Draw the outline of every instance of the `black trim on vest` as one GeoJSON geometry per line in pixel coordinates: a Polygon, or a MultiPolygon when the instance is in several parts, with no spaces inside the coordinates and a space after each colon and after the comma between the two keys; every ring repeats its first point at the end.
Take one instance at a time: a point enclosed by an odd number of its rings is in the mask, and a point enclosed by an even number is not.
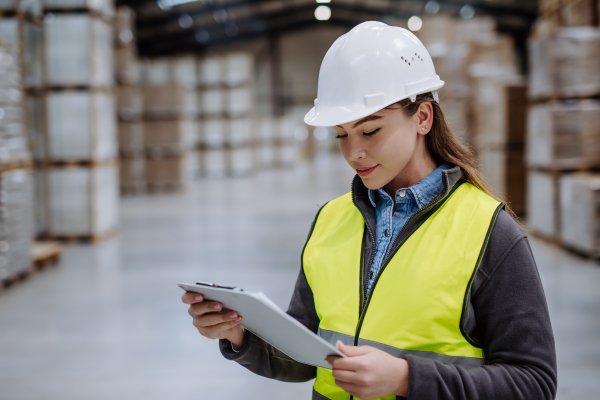
{"type": "Polygon", "coordinates": [[[483,348],[483,346],[474,341],[468,334],[465,329],[464,326],[466,315],[472,284],[478,271],[484,254],[486,249],[494,226],[497,218],[500,212],[506,205],[500,202],[493,215],[489,226],[481,249],[475,267],[467,285],[467,286],[463,300],[463,305],[459,325],[460,331],[464,338],[473,346],[479,348],[483,348]]]}
{"type": "Polygon", "coordinates": [[[320,208],[316,215],[314,219],[309,233],[301,254],[301,269],[308,286],[314,298],[314,293],[307,278],[305,273],[303,261],[305,250],[311,238],[319,216],[324,207],[330,202],[327,202],[320,208]]]}

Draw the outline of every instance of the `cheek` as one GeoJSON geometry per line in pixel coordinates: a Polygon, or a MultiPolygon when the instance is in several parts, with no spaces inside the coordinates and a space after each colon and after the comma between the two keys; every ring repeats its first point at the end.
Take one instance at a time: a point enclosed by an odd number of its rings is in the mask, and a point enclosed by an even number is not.
{"type": "Polygon", "coordinates": [[[413,153],[416,146],[416,138],[417,134],[407,129],[398,129],[388,136],[385,141],[379,144],[378,152],[381,163],[392,167],[406,164],[413,153]]]}

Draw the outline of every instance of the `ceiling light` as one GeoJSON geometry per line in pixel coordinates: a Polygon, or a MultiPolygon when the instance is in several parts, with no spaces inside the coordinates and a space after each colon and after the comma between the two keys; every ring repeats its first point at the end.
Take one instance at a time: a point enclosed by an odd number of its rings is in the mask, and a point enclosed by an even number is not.
{"type": "Polygon", "coordinates": [[[193,2],[198,0],[157,0],[157,5],[163,10],[168,10],[175,6],[179,5],[193,2]]]}
{"type": "Polygon", "coordinates": [[[417,16],[413,16],[409,18],[408,23],[408,28],[412,31],[417,31],[422,28],[423,23],[422,19],[417,16]]]}
{"type": "Polygon", "coordinates": [[[195,34],[195,39],[200,43],[207,43],[210,38],[210,36],[209,32],[205,29],[199,29],[195,34]]]}
{"type": "Polygon", "coordinates": [[[191,16],[188,14],[183,14],[178,18],[178,22],[181,27],[185,29],[186,29],[190,28],[193,24],[193,20],[191,16]]]}
{"type": "Polygon", "coordinates": [[[464,19],[468,19],[472,18],[475,14],[475,10],[472,5],[466,4],[461,8],[459,12],[460,16],[464,19]]]}
{"type": "Polygon", "coordinates": [[[316,19],[319,20],[327,20],[330,18],[331,14],[331,9],[327,6],[321,5],[316,8],[314,14],[316,19]]]}
{"type": "Polygon", "coordinates": [[[434,0],[429,0],[425,5],[424,9],[426,13],[431,14],[436,14],[440,9],[440,3],[434,0]]]}
{"type": "Polygon", "coordinates": [[[316,0],[317,3],[329,3],[332,1],[330,0],[316,0]]]}

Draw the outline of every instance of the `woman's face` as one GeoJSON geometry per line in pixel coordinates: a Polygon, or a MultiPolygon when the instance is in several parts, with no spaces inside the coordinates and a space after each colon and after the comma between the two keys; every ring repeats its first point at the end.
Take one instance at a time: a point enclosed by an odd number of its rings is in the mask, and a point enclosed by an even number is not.
{"type": "Polygon", "coordinates": [[[424,147],[424,135],[431,129],[432,110],[431,103],[422,103],[416,113],[412,116],[406,116],[400,106],[396,104],[361,119],[340,125],[335,126],[341,152],[348,163],[358,174],[367,188],[372,189],[378,189],[385,186],[401,173],[413,158],[419,147],[424,147]]]}

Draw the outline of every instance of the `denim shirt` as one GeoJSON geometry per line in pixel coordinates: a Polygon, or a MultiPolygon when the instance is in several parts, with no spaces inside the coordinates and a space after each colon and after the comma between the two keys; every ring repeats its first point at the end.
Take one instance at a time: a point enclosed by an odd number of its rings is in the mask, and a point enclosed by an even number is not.
{"type": "Polygon", "coordinates": [[[377,221],[376,230],[376,250],[369,274],[367,293],[369,293],[374,280],[390,250],[391,245],[398,234],[410,216],[417,211],[426,206],[443,190],[442,171],[454,167],[451,163],[446,162],[439,166],[427,176],[417,183],[407,188],[401,188],[396,191],[395,198],[395,211],[392,216],[392,210],[394,206],[394,202],[389,194],[382,188],[375,190],[369,189],[368,194],[371,203],[375,209],[377,221]]]}

